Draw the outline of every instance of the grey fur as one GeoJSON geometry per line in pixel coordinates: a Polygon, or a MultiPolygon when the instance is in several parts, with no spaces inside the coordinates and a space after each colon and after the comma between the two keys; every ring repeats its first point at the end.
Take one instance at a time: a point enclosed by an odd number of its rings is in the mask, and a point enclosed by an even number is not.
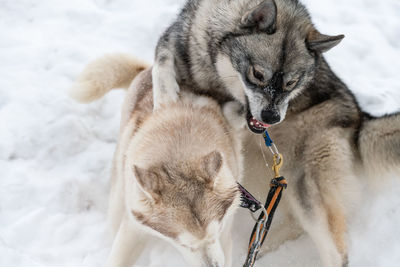
{"type": "MultiPolygon", "coordinates": [[[[294,186],[290,186],[286,198],[293,215],[315,242],[325,266],[340,266],[348,264],[346,238],[348,209],[356,199],[358,188],[357,175],[367,176],[373,170],[378,173],[385,169],[399,169],[400,159],[400,114],[382,119],[374,119],[362,112],[350,90],[332,71],[322,54],[336,45],[343,39],[344,35],[330,36],[319,33],[313,25],[305,7],[296,0],[275,0],[277,15],[266,23],[264,19],[252,20],[251,14],[260,4],[270,7],[271,0],[192,0],[187,2],[178,18],[162,37],[158,45],[153,73],[155,104],[178,99],[179,86],[186,86],[198,93],[212,96],[222,102],[233,98],[242,104],[248,116],[269,124],[275,124],[270,131],[286,160],[283,174],[289,177],[294,186]]],[[[246,175],[252,178],[263,161],[258,152],[258,137],[251,136],[246,151],[246,175]]],[[[275,13],[264,10],[262,15],[275,13]]],[[[242,111],[238,116],[244,116],[242,111]]]]}
{"type": "Polygon", "coordinates": [[[155,107],[164,102],[177,99],[177,94],[180,86],[187,86],[199,93],[213,96],[223,102],[235,98],[244,105],[248,103],[248,110],[258,120],[270,124],[274,124],[283,120],[289,100],[305,88],[312,79],[316,64],[315,55],[327,51],[341,40],[343,36],[329,36],[320,34],[312,25],[308,12],[297,0],[240,0],[236,1],[222,0],[192,0],[187,2],[177,19],[168,29],[161,38],[157,46],[153,75],[155,98],[155,107]],[[240,79],[246,89],[246,97],[229,94],[227,88],[227,80],[240,79]],[[220,57],[228,57],[235,71],[234,76],[224,77],[218,68],[218,62],[220,57]],[[246,98],[257,99],[246,103],[246,98]],[[252,74],[257,70],[259,79],[252,74]]]}

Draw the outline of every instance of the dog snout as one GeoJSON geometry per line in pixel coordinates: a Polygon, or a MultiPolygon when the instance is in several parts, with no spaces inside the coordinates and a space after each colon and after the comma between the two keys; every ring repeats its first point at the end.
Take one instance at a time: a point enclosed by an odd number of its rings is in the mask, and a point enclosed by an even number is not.
{"type": "Polygon", "coordinates": [[[261,113],[261,118],[264,123],[271,124],[271,125],[279,122],[280,120],[280,116],[279,112],[274,110],[268,109],[263,109],[261,113]]]}

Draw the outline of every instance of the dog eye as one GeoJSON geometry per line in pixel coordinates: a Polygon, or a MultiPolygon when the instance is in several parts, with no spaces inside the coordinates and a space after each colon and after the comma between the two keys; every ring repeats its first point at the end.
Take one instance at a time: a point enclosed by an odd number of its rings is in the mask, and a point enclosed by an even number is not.
{"type": "Polygon", "coordinates": [[[291,89],[297,84],[298,80],[299,79],[293,79],[286,83],[285,87],[287,87],[284,89],[289,90],[291,89]]]}
{"type": "Polygon", "coordinates": [[[253,76],[260,81],[264,81],[264,77],[263,73],[258,70],[254,67],[253,68],[253,76]]]}
{"type": "Polygon", "coordinates": [[[294,80],[290,81],[285,85],[290,86],[292,85],[296,82],[294,80]]]}

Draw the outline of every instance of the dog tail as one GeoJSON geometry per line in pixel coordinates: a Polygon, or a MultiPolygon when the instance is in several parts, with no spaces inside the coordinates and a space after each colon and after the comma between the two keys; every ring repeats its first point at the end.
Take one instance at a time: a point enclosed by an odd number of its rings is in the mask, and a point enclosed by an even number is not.
{"type": "Polygon", "coordinates": [[[70,88],[69,92],[70,96],[79,102],[88,103],[100,98],[113,89],[120,88],[127,88],[135,77],[143,70],[149,67],[149,65],[139,60],[132,56],[124,54],[109,54],[111,55],[106,55],[93,61],[88,64],[78,78],[75,84],[70,88]]]}
{"type": "Polygon", "coordinates": [[[385,173],[400,175],[400,113],[399,113],[379,118],[373,118],[369,116],[366,116],[359,136],[359,147],[364,167],[369,174],[380,177],[385,173]]]}

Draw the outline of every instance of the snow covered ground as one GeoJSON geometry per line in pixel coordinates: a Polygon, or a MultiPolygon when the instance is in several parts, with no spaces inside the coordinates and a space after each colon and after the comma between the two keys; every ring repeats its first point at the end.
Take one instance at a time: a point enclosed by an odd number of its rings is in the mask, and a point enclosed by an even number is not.
{"type": "MultiPolygon", "coordinates": [[[[123,92],[113,92],[98,102],[88,105],[76,104],[66,96],[66,90],[88,61],[109,52],[128,52],[151,62],[155,45],[159,35],[172,19],[185,0],[40,0],[0,0],[0,238],[0,267],[31,266],[102,266],[110,249],[105,222],[110,164],[116,141],[123,92]]],[[[346,39],[326,56],[335,70],[353,90],[365,110],[377,115],[400,110],[400,0],[375,1],[371,0],[303,0],[310,10],[319,29],[326,34],[346,33],[346,39]]],[[[392,177],[377,195],[366,190],[365,201],[353,216],[351,229],[350,266],[400,266],[400,177],[392,177]]],[[[286,242],[278,250],[263,257],[257,266],[319,266],[319,258],[309,237],[303,236],[297,240],[286,242]]],[[[167,244],[158,240],[142,257],[138,266],[185,266],[179,254],[167,244]]],[[[242,266],[249,229],[240,229],[235,232],[235,266],[242,266]]]]}

